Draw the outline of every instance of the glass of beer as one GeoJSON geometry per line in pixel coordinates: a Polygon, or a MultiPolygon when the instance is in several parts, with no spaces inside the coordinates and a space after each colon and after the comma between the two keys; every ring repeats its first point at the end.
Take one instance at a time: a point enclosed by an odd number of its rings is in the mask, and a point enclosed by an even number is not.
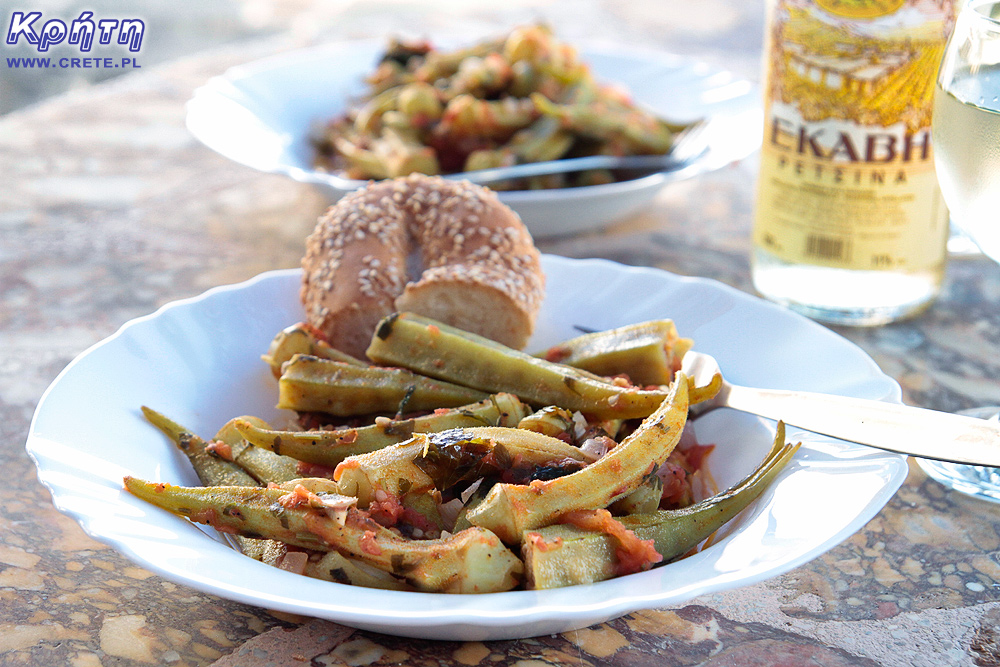
{"type": "MultiPolygon", "coordinates": [[[[945,50],[936,83],[932,124],[935,166],[942,193],[950,211],[952,223],[966,233],[987,256],[1000,263],[1000,0],[971,0],[964,4],[945,50]]],[[[1000,469],[920,460],[920,465],[931,477],[954,489],[989,500],[1000,502],[1000,469]]],[[[975,416],[997,419],[1000,406],[966,411],[975,416]]]]}

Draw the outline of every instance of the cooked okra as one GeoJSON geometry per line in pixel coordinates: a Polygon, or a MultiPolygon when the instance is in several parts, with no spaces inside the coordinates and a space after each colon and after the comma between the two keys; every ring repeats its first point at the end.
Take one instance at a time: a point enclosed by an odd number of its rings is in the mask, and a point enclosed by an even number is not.
{"type": "Polygon", "coordinates": [[[220,531],[256,538],[267,537],[309,550],[335,551],[405,580],[416,589],[428,592],[479,593],[509,590],[517,584],[523,571],[523,563],[488,530],[474,527],[442,539],[422,540],[406,539],[383,527],[356,509],[350,499],[339,496],[329,499],[322,495],[262,487],[182,487],[125,477],[125,486],[133,494],[168,511],[196,522],[210,525],[220,531]],[[342,519],[334,518],[339,510],[342,519]]]}
{"type": "Polygon", "coordinates": [[[306,325],[293,325],[276,336],[264,359],[279,376],[279,408],[344,416],[367,416],[375,421],[362,427],[309,431],[276,430],[254,416],[233,419],[208,442],[147,407],[142,411],[188,455],[205,487],[180,487],[126,477],[128,491],[171,512],[236,536],[245,552],[263,562],[320,579],[384,589],[455,593],[500,592],[519,586],[527,573],[527,587],[546,588],[590,582],[639,570],[683,555],[755,499],[793,455],[781,425],[769,456],[751,476],[724,493],[682,510],[658,510],[664,497],[661,467],[679,442],[691,404],[712,398],[722,385],[719,374],[701,388],[677,368],[691,341],[679,337],[669,319],[579,337],[550,350],[548,359],[537,358],[427,318],[401,313],[380,323],[367,354],[379,367],[339,354],[306,325]],[[324,465],[332,477],[299,478],[301,463],[324,465]],[[642,389],[614,375],[656,387],[642,389]],[[524,560],[510,550],[517,544],[524,560]]]}
{"type": "MultiPolygon", "coordinates": [[[[682,509],[657,511],[620,516],[617,520],[640,540],[649,540],[665,562],[674,560],[694,548],[758,498],[793,456],[799,445],[785,445],[783,424],[779,423],[774,443],[767,457],[750,475],[727,491],[682,509]]],[[[529,587],[540,589],[594,582],[629,573],[621,571],[620,545],[615,538],[605,533],[585,530],[571,525],[557,524],[525,532],[522,543],[529,587]]]]}
{"type": "Polygon", "coordinates": [[[418,434],[411,440],[367,454],[348,458],[336,468],[334,476],[342,493],[357,496],[362,506],[367,506],[378,489],[402,497],[411,493],[426,493],[433,489],[447,489],[464,480],[470,482],[487,475],[494,469],[509,469],[516,465],[541,466],[557,463],[582,468],[585,458],[580,450],[557,439],[533,432],[514,428],[494,427],[473,427],[428,434],[418,434]]]}
{"type": "MultiPolygon", "coordinates": [[[[301,477],[297,470],[299,461],[294,458],[255,447],[246,441],[237,427],[238,418],[226,423],[216,435],[215,442],[225,444],[225,452],[219,447],[214,448],[216,455],[231,460],[257,480],[260,485],[277,484],[301,477]]],[[[250,416],[247,422],[256,428],[268,428],[268,424],[262,420],[250,416]]]]}
{"type": "Polygon", "coordinates": [[[474,334],[410,313],[399,313],[384,319],[377,328],[366,354],[377,363],[396,365],[448,382],[490,392],[510,392],[530,403],[541,406],[553,405],[603,418],[643,418],[653,413],[668,395],[666,389],[644,390],[631,386],[621,386],[584,371],[534,357],[474,334]]]}
{"type": "Polygon", "coordinates": [[[275,377],[280,377],[283,364],[288,361],[296,354],[305,354],[359,366],[367,366],[368,364],[334,348],[325,341],[315,328],[305,323],[298,323],[287,328],[278,333],[272,341],[266,354],[262,355],[262,359],[270,366],[275,377]]]}
{"type": "Polygon", "coordinates": [[[530,410],[513,394],[497,394],[477,403],[450,409],[442,409],[428,415],[407,419],[381,419],[369,426],[331,430],[279,431],[257,425],[244,418],[235,420],[234,425],[248,442],[261,448],[286,455],[301,461],[333,467],[348,457],[367,453],[407,440],[416,433],[432,433],[450,429],[483,425],[498,426],[515,426],[530,410]]]}
{"type": "Polygon", "coordinates": [[[168,436],[189,459],[201,483],[206,486],[258,486],[258,481],[232,461],[220,457],[212,453],[208,447],[210,443],[164,415],[146,406],[142,406],[142,411],[147,420],[168,436]]]}
{"type": "MultiPolygon", "coordinates": [[[[187,455],[202,484],[206,486],[232,485],[253,487],[262,483],[257,478],[230,458],[220,456],[217,448],[179,424],[150,408],[143,406],[142,410],[147,419],[174,441],[177,446],[187,455]]],[[[276,545],[267,540],[254,539],[249,537],[237,536],[236,540],[244,554],[257,560],[265,560],[276,545]]],[[[238,437],[226,424],[217,435],[215,441],[224,443],[227,447],[238,446],[238,437]]]]}
{"type": "Polygon", "coordinates": [[[653,320],[604,331],[590,333],[571,339],[552,347],[540,355],[549,360],[589,371],[600,376],[626,375],[636,385],[667,385],[673,380],[674,373],[680,369],[683,356],[693,345],[693,340],[680,337],[672,320],[653,320]]]}
{"type": "Polygon", "coordinates": [[[279,381],[279,396],[278,407],[291,410],[324,412],[336,416],[349,416],[379,413],[401,413],[459,406],[484,400],[488,394],[470,388],[421,376],[401,368],[365,367],[300,354],[292,357],[285,365],[279,381]]]}
{"type": "Polygon", "coordinates": [[[578,472],[549,480],[537,480],[527,484],[498,484],[493,487],[484,501],[467,515],[471,524],[488,528],[509,544],[518,542],[523,531],[555,523],[559,516],[570,511],[604,507],[634,491],[642,482],[644,477],[655,473],[679,442],[688,414],[688,379],[680,372],[660,407],[641,424],[639,428],[606,455],[578,472]]]}

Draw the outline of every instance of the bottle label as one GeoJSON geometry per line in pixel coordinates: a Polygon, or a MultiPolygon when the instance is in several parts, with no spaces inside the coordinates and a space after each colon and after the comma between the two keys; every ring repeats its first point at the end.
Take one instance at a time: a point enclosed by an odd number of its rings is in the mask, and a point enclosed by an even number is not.
{"type": "Polygon", "coordinates": [[[919,271],[941,266],[945,253],[947,214],[934,174],[930,122],[935,75],[953,19],[953,0],[776,0],[770,25],[765,117],[754,244],[787,262],[865,270],[919,271]]]}
{"type": "Polygon", "coordinates": [[[870,19],[882,17],[895,13],[905,4],[905,0],[816,0],[816,4],[822,9],[831,15],[856,19],[870,19]]]}

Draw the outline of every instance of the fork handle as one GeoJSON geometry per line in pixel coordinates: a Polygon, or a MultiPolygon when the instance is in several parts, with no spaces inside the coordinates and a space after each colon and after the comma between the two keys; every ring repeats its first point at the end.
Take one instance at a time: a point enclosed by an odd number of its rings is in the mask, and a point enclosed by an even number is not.
{"type": "Polygon", "coordinates": [[[664,172],[676,171],[689,165],[695,157],[700,157],[703,152],[695,156],[686,158],[679,158],[669,155],[649,155],[620,157],[599,155],[555,160],[457,173],[444,176],[447,180],[467,180],[476,184],[487,184],[502,180],[557,174],[570,173],[592,169],[653,169],[664,172]]]}
{"type": "Polygon", "coordinates": [[[985,466],[1000,467],[1000,422],[881,401],[804,392],[748,388],[733,385],[719,403],[732,408],[777,420],[818,433],[880,449],[936,460],[985,466]]]}

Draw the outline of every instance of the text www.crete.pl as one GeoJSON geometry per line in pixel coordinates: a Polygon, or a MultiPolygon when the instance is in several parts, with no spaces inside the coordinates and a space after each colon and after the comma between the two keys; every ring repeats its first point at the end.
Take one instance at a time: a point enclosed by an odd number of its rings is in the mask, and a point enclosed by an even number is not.
{"type": "Polygon", "coordinates": [[[25,45],[43,55],[53,46],[61,44],[73,45],[83,55],[62,57],[48,55],[27,57],[6,56],[7,68],[32,69],[111,69],[118,68],[137,69],[141,67],[134,55],[140,50],[145,31],[145,23],[140,19],[95,18],[93,12],[85,11],[68,24],[60,18],[51,18],[43,21],[42,12],[15,11],[11,14],[7,27],[4,43],[9,46],[25,45]],[[96,57],[88,54],[95,45],[114,48],[113,44],[127,49],[130,55],[126,57],[96,57]]]}
{"type": "Polygon", "coordinates": [[[142,67],[135,58],[64,57],[60,58],[38,57],[6,57],[7,68],[43,69],[50,68],[73,69],[103,69],[126,68],[137,69],[142,67]]]}

